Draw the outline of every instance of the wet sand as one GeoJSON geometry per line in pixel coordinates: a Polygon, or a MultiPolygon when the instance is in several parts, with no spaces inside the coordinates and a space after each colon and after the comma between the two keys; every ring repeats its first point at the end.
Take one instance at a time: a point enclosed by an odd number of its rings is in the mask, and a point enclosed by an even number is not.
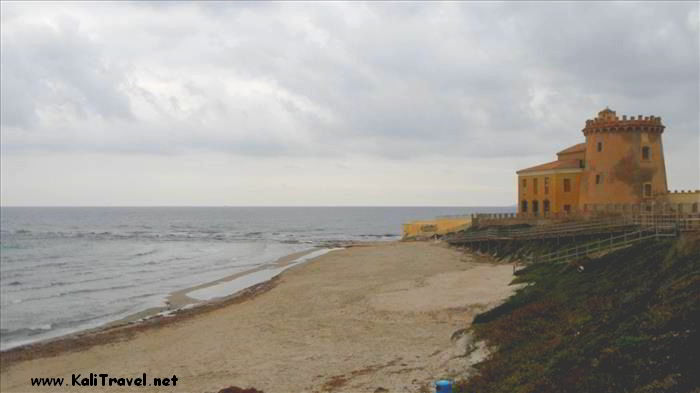
{"type": "MultiPolygon", "coordinates": [[[[190,307],[209,307],[218,305],[235,296],[243,296],[247,291],[236,291],[230,294],[222,293],[222,295],[208,300],[202,300],[190,297],[191,293],[202,289],[215,287],[219,284],[235,281],[240,279],[244,281],[259,272],[283,269],[295,263],[300,259],[319,251],[329,251],[333,249],[310,249],[284,256],[270,264],[261,265],[255,268],[239,272],[208,282],[195,286],[182,289],[169,294],[166,299],[164,305],[159,307],[152,307],[111,322],[96,328],[70,334],[64,337],[60,337],[59,340],[76,336],[82,336],[110,329],[118,328],[136,323],[141,323],[151,319],[169,318],[183,312],[190,307]]],[[[255,287],[263,283],[253,282],[244,287],[255,287]]],[[[352,242],[345,245],[351,246],[352,242]]],[[[154,320],[153,322],[163,322],[154,320]]]]}
{"type": "Polygon", "coordinates": [[[0,390],[4,392],[69,391],[129,391],[216,392],[228,386],[254,387],[267,393],[312,392],[373,392],[377,391],[422,392],[436,379],[468,373],[471,365],[487,353],[482,343],[470,343],[470,336],[462,333],[476,313],[503,300],[515,290],[508,285],[512,278],[512,266],[491,264],[439,244],[419,242],[364,245],[335,251],[289,269],[277,278],[245,290],[237,296],[141,323],[115,326],[46,343],[4,352],[0,357],[0,390]],[[165,388],[85,387],[31,387],[30,377],[64,377],[70,382],[71,374],[107,373],[115,377],[136,377],[146,372],[148,378],[178,376],[178,386],[165,388]]]}

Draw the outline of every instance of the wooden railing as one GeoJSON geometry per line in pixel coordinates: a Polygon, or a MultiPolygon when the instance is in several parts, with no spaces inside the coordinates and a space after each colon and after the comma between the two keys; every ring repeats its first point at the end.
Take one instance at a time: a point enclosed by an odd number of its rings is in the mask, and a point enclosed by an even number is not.
{"type": "Polygon", "coordinates": [[[528,258],[529,262],[534,263],[560,263],[610,252],[631,246],[631,245],[650,239],[657,240],[664,237],[671,237],[676,236],[678,232],[673,227],[661,226],[639,230],[605,238],[548,253],[541,255],[533,255],[528,258]]]}
{"type": "Polygon", "coordinates": [[[677,236],[680,232],[691,231],[700,231],[700,215],[658,214],[638,214],[620,217],[604,219],[581,221],[569,223],[517,229],[495,228],[452,236],[447,239],[448,243],[452,245],[460,245],[494,241],[550,239],[567,237],[574,239],[578,236],[609,236],[604,238],[539,255],[530,255],[524,258],[524,262],[535,263],[555,263],[566,262],[587,256],[610,252],[627,247],[645,240],[655,240],[666,237],[677,236]]]}
{"type": "Polygon", "coordinates": [[[631,217],[633,223],[641,227],[672,226],[676,227],[678,231],[700,231],[700,214],[687,214],[683,215],[677,214],[639,214],[631,217]]]}
{"type": "Polygon", "coordinates": [[[502,228],[491,228],[484,230],[469,232],[451,236],[446,240],[450,243],[467,243],[476,241],[497,240],[515,240],[538,239],[571,236],[593,232],[606,232],[635,225],[631,220],[609,219],[602,219],[598,220],[582,221],[572,223],[556,224],[527,228],[512,229],[502,228]]]}
{"type": "Polygon", "coordinates": [[[663,231],[672,228],[677,231],[700,231],[700,215],[658,214],[636,214],[630,215],[596,219],[582,220],[566,223],[546,225],[534,227],[513,229],[492,227],[488,229],[451,235],[446,238],[447,242],[451,244],[461,244],[475,242],[497,240],[522,240],[543,239],[615,232],[630,232],[640,230],[645,230],[652,227],[663,231]]]}

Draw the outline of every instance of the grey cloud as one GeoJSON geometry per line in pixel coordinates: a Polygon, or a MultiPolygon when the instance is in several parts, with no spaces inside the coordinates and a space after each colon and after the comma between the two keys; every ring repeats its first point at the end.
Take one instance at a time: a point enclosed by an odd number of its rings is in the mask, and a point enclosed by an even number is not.
{"type": "Polygon", "coordinates": [[[113,64],[109,64],[101,54],[96,44],[79,31],[78,21],[61,18],[56,26],[28,25],[11,32],[3,32],[2,39],[2,124],[12,126],[27,128],[37,125],[39,113],[43,110],[68,111],[80,118],[90,114],[96,114],[109,118],[127,118],[131,116],[128,98],[119,91],[122,80],[121,70],[113,64]]]}
{"type": "Polygon", "coordinates": [[[352,4],[192,3],[138,3],[115,7],[115,12],[140,16],[131,27],[108,27],[93,40],[84,28],[54,30],[13,24],[12,34],[3,33],[2,124],[41,134],[51,134],[56,128],[36,121],[38,110],[67,104],[81,115],[70,125],[76,130],[70,138],[43,139],[41,144],[14,131],[4,144],[45,149],[108,149],[132,145],[153,153],[174,152],[188,149],[224,151],[238,155],[323,155],[364,154],[396,158],[436,154],[458,156],[493,157],[552,153],[552,145],[562,147],[580,141],[583,122],[606,104],[620,111],[659,115],[672,120],[680,135],[698,138],[698,32],[687,27],[687,13],[698,8],[696,3],[667,4],[642,3],[604,4],[570,3],[352,4]],[[292,99],[226,82],[230,78],[276,86],[292,99]],[[94,122],[81,120],[96,114],[106,119],[101,125],[109,130],[109,143],[100,142],[90,135],[94,122]],[[162,88],[141,82],[145,71],[161,78],[162,88]],[[172,86],[183,86],[190,101],[175,97],[172,86]],[[157,113],[156,119],[142,117],[148,110],[157,113]],[[301,100],[321,111],[307,110],[301,100]],[[142,97],[144,103],[134,103],[134,97],[142,97]],[[544,91],[540,102],[532,98],[544,91]]]}

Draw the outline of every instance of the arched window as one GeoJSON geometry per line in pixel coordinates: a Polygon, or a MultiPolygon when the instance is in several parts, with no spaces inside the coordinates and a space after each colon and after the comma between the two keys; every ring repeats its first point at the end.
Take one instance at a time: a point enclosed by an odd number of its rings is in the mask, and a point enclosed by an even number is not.
{"type": "Polygon", "coordinates": [[[523,213],[527,213],[528,205],[528,204],[527,200],[523,200],[521,203],[521,212],[523,213]]]}

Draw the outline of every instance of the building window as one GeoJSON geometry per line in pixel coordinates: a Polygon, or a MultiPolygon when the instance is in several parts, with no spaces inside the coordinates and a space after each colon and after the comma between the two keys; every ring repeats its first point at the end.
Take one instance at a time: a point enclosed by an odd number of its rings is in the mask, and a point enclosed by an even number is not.
{"type": "Polygon", "coordinates": [[[550,178],[546,177],[544,179],[544,193],[546,196],[549,192],[549,179],[550,178]]]}
{"type": "Polygon", "coordinates": [[[527,213],[528,206],[528,202],[525,200],[524,199],[521,203],[521,212],[523,213],[527,213]]]}
{"type": "Polygon", "coordinates": [[[698,204],[696,201],[694,204],[693,202],[692,209],[692,213],[698,213],[698,204]]]}
{"type": "Polygon", "coordinates": [[[579,160],[579,167],[581,168],[585,168],[585,160],[579,160]]]}
{"type": "Polygon", "coordinates": [[[652,188],[651,183],[645,183],[643,186],[643,191],[644,197],[651,197],[652,195],[652,188]]]}
{"type": "Polygon", "coordinates": [[[563,208],[566,214],[570,214],[571,210],[571,205],[567,205],[569,204],[565,205],[564,204],[563,208]]]}
{"type": "Polygon", "coordinates": [[[595,184],[602,184],[603,180],[603,175],[601,174],[597,174],[596,177],[595,184]]]}
{"type": "Polygon", "coordinates": [[[534,194],[537,194],[538,192],[538,179],[536,178],[534,179],[533,180],[533,190],[534,194]]]}
{"type": "Polygon", "coordinates": [[[535,201],[532,201],[532,211],[534,215],[537,215],[539,211],[539,203],[537,200],[533,200],[535,201]]]}
{"type": "Polygon", "coordinates": [[[642,159],[645,160],[650,160],[651,153],[650,148],[649,146],[644,146],[642,149],[642,159]]]}
{"type": "Polygon", "coordinates": [[[527,179],[522,179],[522,188],[525,189],[527,188],[527,179]]]}
{"type": "Polygon", "coordinates": [[[543,203],[543,211],[545,214],[549,213],[550,209],[550,201],[548,200],[544,200],[543,203]]]}
{"type": "Polygon", "coordinates": [[[569,178],[563,180],[563,186],[564,192],[570,192],[571,190],[571,183],[569,178]]]}
{"type": "Polygon", "coordinates": [[[598,142],[597,145],[597,152],[602,152],[603,146],[602,142],[598,142]]]}

